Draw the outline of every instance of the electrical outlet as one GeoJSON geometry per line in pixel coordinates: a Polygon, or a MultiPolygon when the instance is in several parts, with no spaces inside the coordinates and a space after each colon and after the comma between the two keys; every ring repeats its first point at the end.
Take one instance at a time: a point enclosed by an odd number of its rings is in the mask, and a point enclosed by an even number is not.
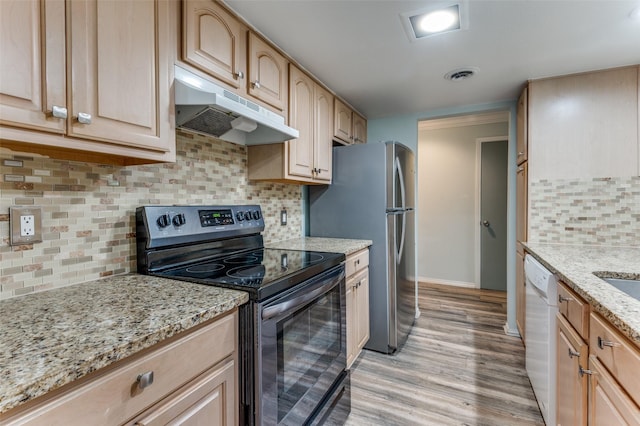
{"type": "Polygon", "coordinates": [[[35,232],[35,222],[34,215],[20,215],[20,233],[21,237],[29,237],[34,236],[35,232]]]}
{"type": "Polygon", "coordinates": [[[284,226],[287,224],[287,213],[286,209],[282,209],[284,210],[281,210],[281,225],[284,226]]]}
{"type": "Polygon", "coordinates": [[[10,217],[10,244],[15,245],[30,244],[38,242],[42,242],[42,209],[39,207],[12,207],[9,209],[10,217]]]}

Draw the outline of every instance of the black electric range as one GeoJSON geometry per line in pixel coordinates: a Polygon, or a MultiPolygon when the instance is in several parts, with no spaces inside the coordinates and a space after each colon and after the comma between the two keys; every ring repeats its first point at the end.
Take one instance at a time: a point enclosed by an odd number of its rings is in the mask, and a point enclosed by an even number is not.
{"type": "Polygon", "coordinates": [[[263,240],[264,219],[259,205],[239,206],[144,206],[136,209],[137,267],[139,273],[246,291],[249,295],[249,302],[239,308],[240,376],[241,390],[240,394],[239,423],[245,425],[320,424],[328,420],[340,424],[350,412],[350,376],[346,370],[345,254],[335,253],[264,248],[263,240]],[[299,363],[306,358],[308,363],[299,363]]]}

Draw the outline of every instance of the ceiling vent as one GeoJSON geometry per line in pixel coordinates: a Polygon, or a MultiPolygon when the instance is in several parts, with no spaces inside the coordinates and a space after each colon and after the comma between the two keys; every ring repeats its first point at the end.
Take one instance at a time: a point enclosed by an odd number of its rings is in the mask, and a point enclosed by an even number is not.
{"type": "Polygon", "coordinates": [[[475,75],[479,70],[478,68],[468,67],[469,68],[464,68],[453,70],[444,75],[444,78],[451,81],[460,81],[468,79],[475,75]]]}

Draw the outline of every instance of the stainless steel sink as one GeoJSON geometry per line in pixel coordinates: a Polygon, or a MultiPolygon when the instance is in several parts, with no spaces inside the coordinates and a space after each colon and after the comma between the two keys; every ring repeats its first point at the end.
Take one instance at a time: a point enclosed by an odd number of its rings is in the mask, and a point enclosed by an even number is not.
{"type": "Polygon", "coordinates": [[[640,301],[640,280],[634,279],[608,278],[606,277],[600,277],[602,279],[623,292],[640,301]]]}

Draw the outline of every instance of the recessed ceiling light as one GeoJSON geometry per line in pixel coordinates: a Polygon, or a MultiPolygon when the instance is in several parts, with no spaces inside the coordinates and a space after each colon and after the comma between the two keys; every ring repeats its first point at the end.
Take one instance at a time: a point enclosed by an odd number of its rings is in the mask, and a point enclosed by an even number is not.
{"type": "Polygon", "coordinates": [[[408,17],[416,39],[437,33],[460,29],[459,6],[455,5],[446,8],[408,17]]]}
{"type": "Polygon", "coordinates": [[[399,14],[406,33],[410,40],[414,41],[425,38],[444,33],[468,28],[466,17],[467,5],[467,0],[459,0],[454,3],[450,1],[433,3],[428,7],[420,10],[399,14]]]}
{"type": "Polygon", "coordinates": [[[466,68],[461,68],[453,70],[444,75],[444,78],[451,81],[460,81],[468,79],[474,76],[480,70],[475,67],[464,67],[466,68]]]}

